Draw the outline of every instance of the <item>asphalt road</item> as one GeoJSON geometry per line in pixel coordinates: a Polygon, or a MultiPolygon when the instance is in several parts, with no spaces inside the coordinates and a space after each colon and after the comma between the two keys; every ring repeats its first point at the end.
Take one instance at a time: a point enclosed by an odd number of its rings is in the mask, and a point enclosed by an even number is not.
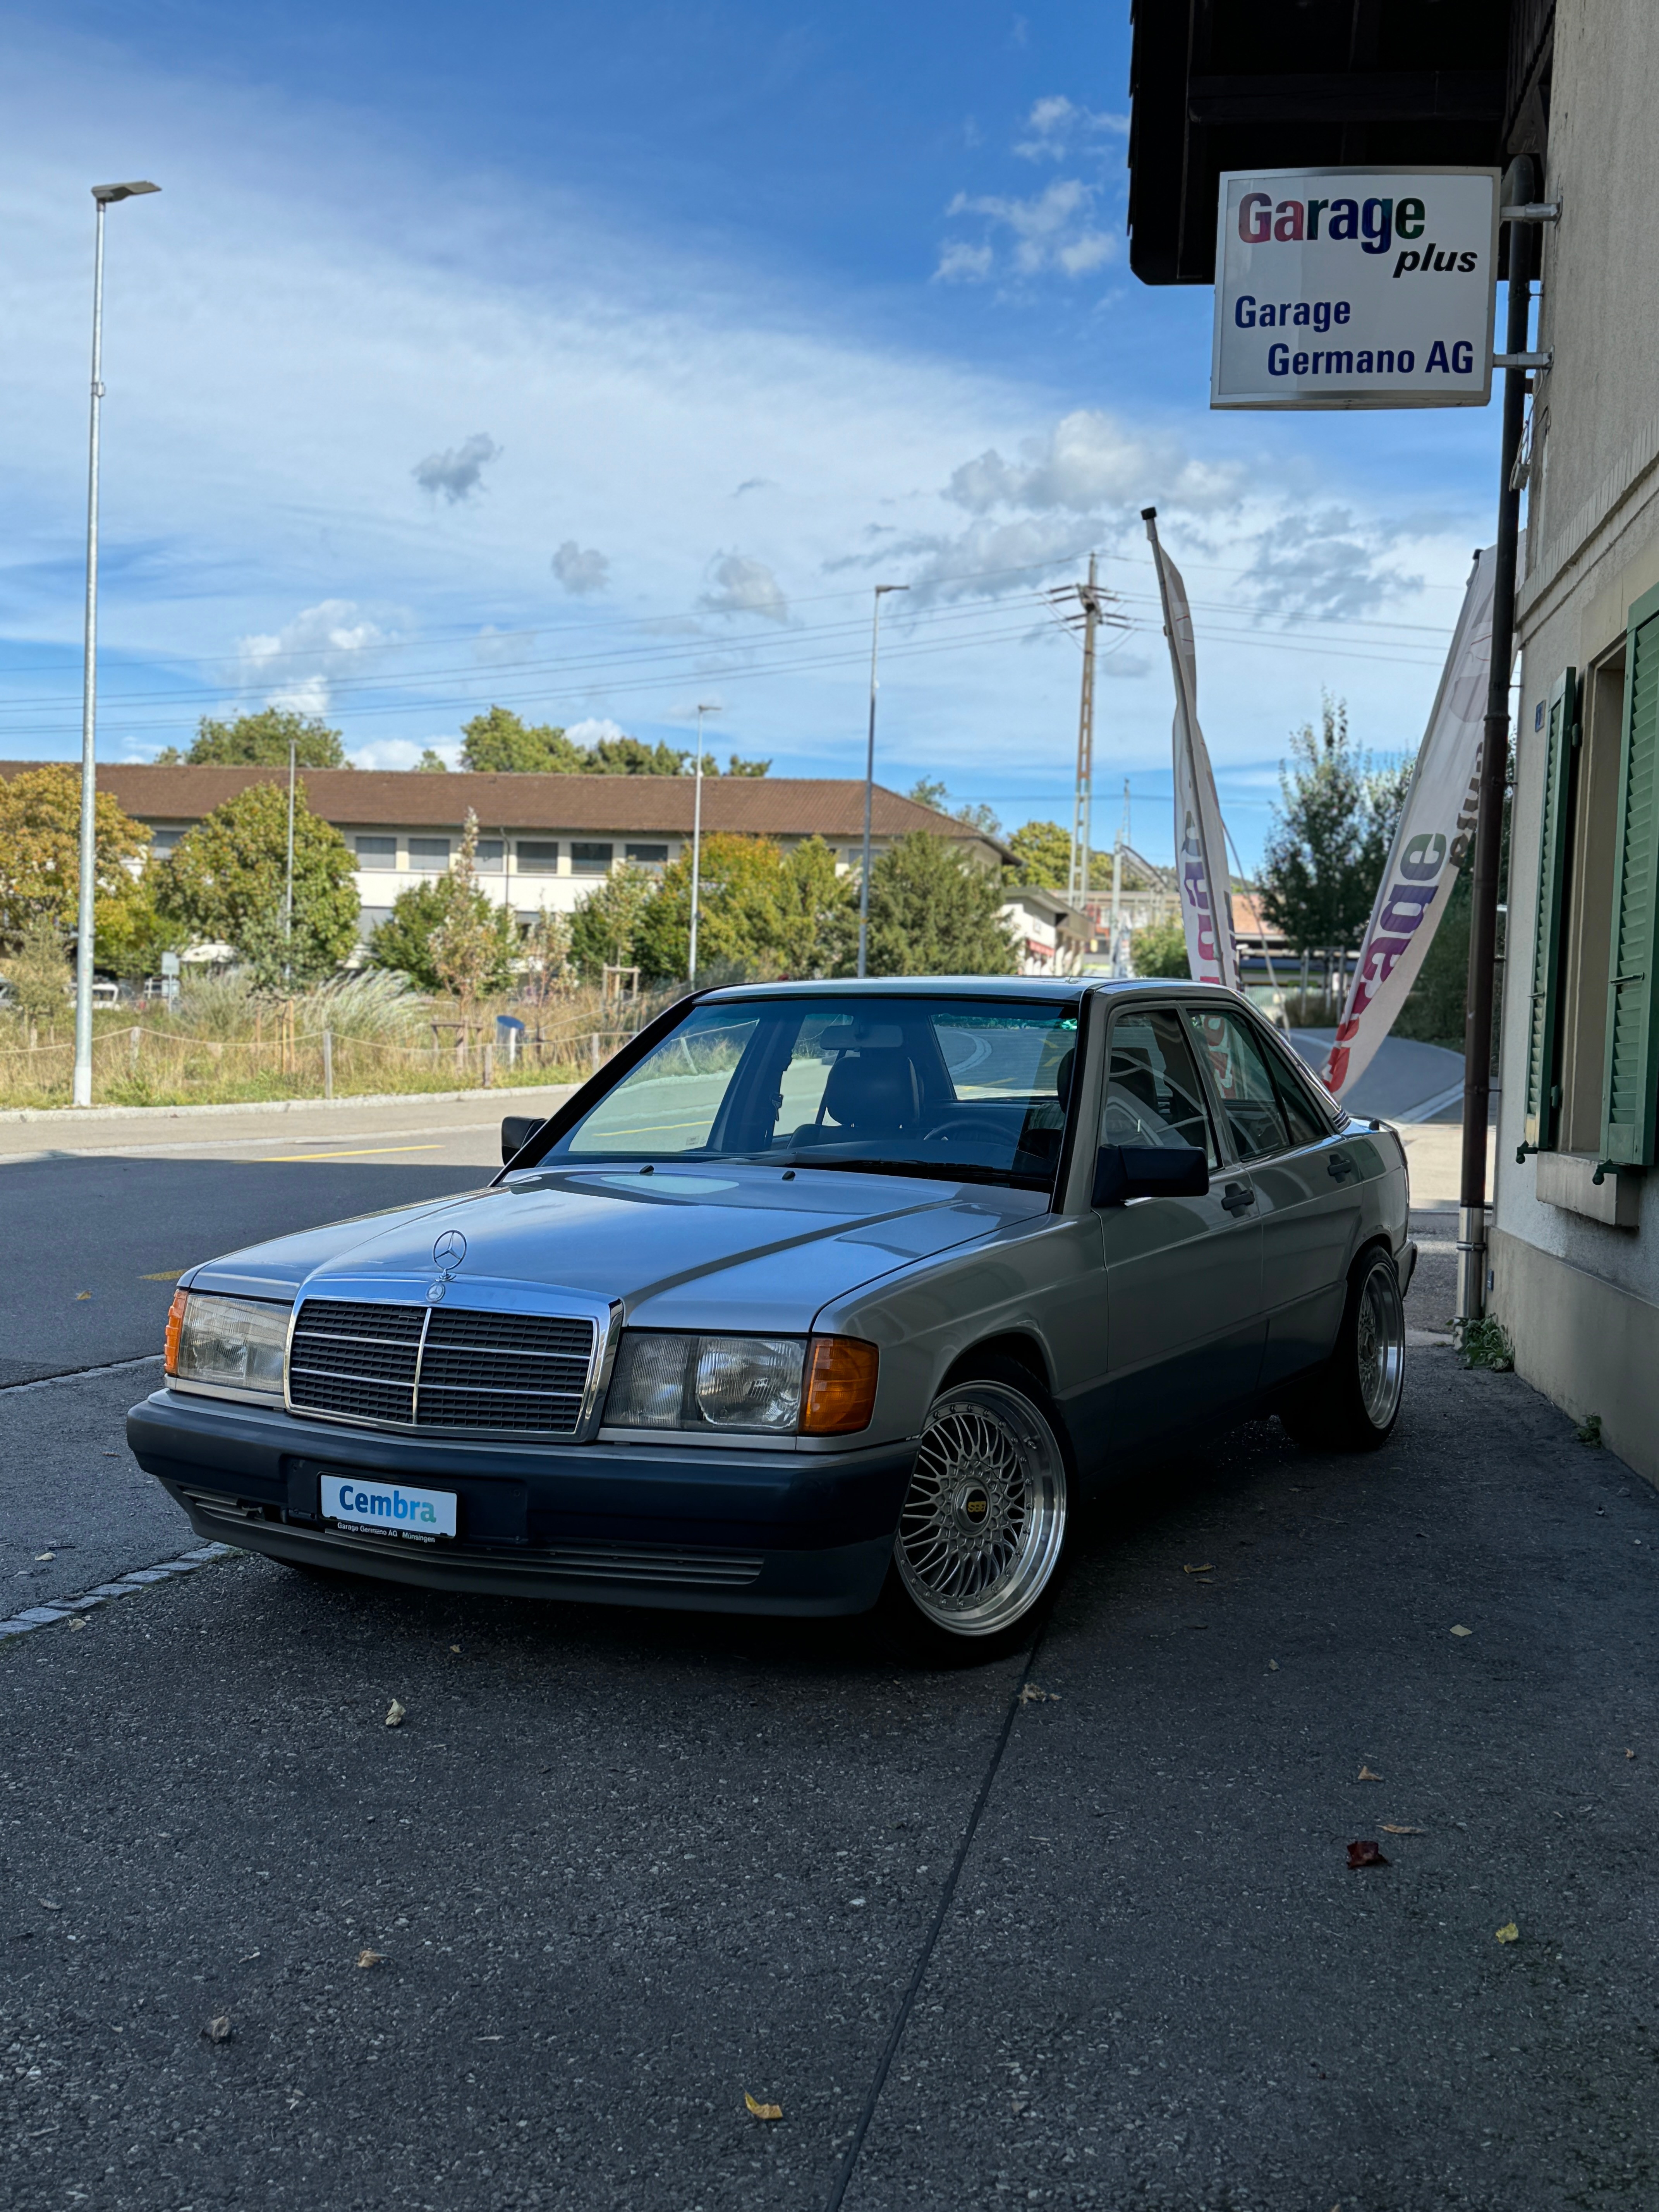
{"type": "MultiPolygon", "coordinates": [[[[13,1263],[0,1274],[0,1385],[82,1370],[159,1350],[173,1279],[191,1264],[274,1235],[477,1187],[500,1168],[500,1113],[519,1108],[520,1093],[447,1104],[418,1100],[282,1115],[166,1119],[159,1130],[96,1115],[77,1127],[62,1117],[0,1127],[0,1190],[13,1263]]],[[[529,1093],[520,1110],[533,1112],[545,1094],[529,1093]]]]}
{"type": "MultiPolygon", "coordinates": [[[[309,1580],[237,1557],[0,1646],[0,2202],[35,2208],[664,2208],[1085,2206],[1177,2212],[1628,2207],[1659,2186],[1651,1838],[1659,1821],[1659,1498],[1512,1377],[1469,1375],[1435,1348],[1413,1353],[1406,1415],[1392,1448],[1364,1462],[1301,1455],[1265,1424],[1123,1494],[1090,1526],[1050,1626],[1030,1662],[942,1677],[898,1674],[851,1629],[457,1600],[309,1580]],[[1378,1839],[1390,1866],[1348,1870],[1352,1840],[1378,1839]]],[[[76,1575],[12,1589],[83,1588],[154,1528],[108,1449],[135,1370],[0,1391],[0,1474],[80,1554],[76,1575]]],[[[1426,1279],[1411,1301],[1419,1326],[1441,1319],[1426,1279]]]]}

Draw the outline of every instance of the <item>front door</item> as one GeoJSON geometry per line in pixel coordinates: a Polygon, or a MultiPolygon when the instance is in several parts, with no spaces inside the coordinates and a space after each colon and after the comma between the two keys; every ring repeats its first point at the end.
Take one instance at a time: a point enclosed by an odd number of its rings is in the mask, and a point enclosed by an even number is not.
{"type": "Polygon", "coordinates": [[[1266,1339],[1260,1380],[1263,1388],[1285,1381],[1324,1359],[1334,1341],[1346,1295],[1347,1267],[1358,1239],[1363,1176],[1352,1144],[1339,1136],[1275,1048],[1244,1016],[1206,1011],[1192,1012],[1236,1158],[1248,1165],[1261,1227],[1266,1339]]]}
{"type": "Polygon", "coordinates": [[[1211,1188],[1205,1196],[1146,1198],[1100,1211],[1109,1310],[1108,1439],[1112,1446],[1137,1443],[1226,1409],[1255,1388],[1262,1345],[1261,1236],[1247,1171],[1223,1163],[1183,1008],[1170,1005],[1126,1008],[1114,1017],[1099,1142],[1134,1146],[1190,1146],[1204,1151],[1211,1170],[1211,1188]]]}

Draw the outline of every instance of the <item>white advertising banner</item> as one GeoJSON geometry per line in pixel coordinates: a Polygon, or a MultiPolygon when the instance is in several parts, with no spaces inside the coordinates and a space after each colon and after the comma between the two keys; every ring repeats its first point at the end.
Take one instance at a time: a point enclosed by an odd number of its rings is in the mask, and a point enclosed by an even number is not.
{"type": "Polygon", "coordinates": [[[1475,832],[1491,656],[1496,547],[1478,554],[1385,871],[1382,878],[1324,1077],[1328,1087],[1339,1097],[1359,1078],[1390,1030],[1422,965],[1475,832]]]}
{"type": "Polygon", "coordinates": [[[1490,398],[1500,173],[1495,168],[1432,168],[1407,171],[1352,167],[1223,173],[1219,182],[1212,408],[1297,409],[1482,405],[1490,398]]]}
{"type": "Polygon", "coordinates": [[[1154,509],[1142,511],[1157,568],[1166,633],[1170,645],[1176,702],[1172,731],[1175,839],[1189,969],[1194,979],[1236,987],[1237,968],[1231,924],[1231,886],[1222,820],[1208,756],[1196,711],[1196,665],[1192,618],[1182,579],[1158,543],[1154,509]]]}

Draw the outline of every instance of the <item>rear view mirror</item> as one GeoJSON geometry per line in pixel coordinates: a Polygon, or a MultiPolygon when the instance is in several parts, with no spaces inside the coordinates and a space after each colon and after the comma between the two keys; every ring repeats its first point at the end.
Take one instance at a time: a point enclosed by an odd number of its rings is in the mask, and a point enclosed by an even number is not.
{"type": "Polygon", "coordinates": [[[544,1117],[521,1115],[509,1115],[503,1118],[501,1125],[501,1158],[504,1165],[510,1164],[514,1159],[544,1126],[544,1117]]]}
{"type": "Polygon", "coordinates": [[[1138,1147],[1108,1145],[1099,1148],[1091,1204],[1097,1207],[1121,1206],[1133,1197],[1206,1195],[1209,1187],[1209,1171],[1204,1152],[1190,1146],[1138,1147]]]}

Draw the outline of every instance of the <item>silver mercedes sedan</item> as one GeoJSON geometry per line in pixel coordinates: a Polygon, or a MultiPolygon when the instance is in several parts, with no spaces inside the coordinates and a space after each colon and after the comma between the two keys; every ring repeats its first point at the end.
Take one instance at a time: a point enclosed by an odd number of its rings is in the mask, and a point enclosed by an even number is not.
{"type": "Polygon", "coordinates": [[[130,1413],[131,1444],[198,1530],[297,1567],[469,1591],[785,1614],[876,1614],[886,1634],[931,1663],[988,1658],[1015,1647],[1055,1586],[1079,1502],[1182,1434],[1271,1410],[1306,1444],[1365,1451],[1387,1441],[1401,1401],[1410,1244],[1405,1154],[1392,1129],[1350,1119],[1238,994],[1187,982],[933,978],[721,988],[679,1001],[546,1121],[504,1123],[502,1171],[487,1188],[277,1239],[196,1267],[182,1279],[168,1322],[165,1386],[130,1413]]]}

